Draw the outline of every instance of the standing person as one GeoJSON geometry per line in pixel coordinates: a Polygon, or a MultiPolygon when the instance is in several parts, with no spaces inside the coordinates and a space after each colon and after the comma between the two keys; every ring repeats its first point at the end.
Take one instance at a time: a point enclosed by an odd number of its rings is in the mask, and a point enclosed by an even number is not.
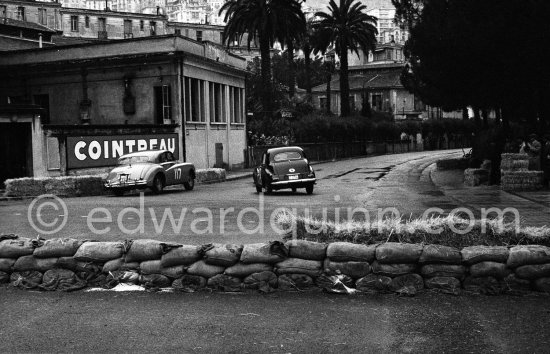
{"type": "Polygon", "coordinates": [[[541,163],[540,154],[542,145],[537,139],[537,134],[531,134],[528,140],[524,141],[520,152],[529,154],[529,170],[537,170],[537,171],[541,169],[541,163]]]}

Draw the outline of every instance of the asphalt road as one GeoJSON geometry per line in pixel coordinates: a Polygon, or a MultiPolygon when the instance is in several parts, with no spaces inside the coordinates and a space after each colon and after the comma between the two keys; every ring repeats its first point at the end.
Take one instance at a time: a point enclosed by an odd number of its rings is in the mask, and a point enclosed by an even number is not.
{"type": "Polygon", "coordinates": [[[398,297],[394,295],[335,295],[318,292],[258,294],[200,293],[117,293],[111,292],[39,293],[0,287],[0,324],[1,352],[95,352],[262,353],[547,353],[550,346],[550,296],[537,294],[521,297],[458,296],[424,293],[412,298],[398,297]]]}
{"type": "Polygon", "coordinates": [[[65,237],[100,240],[151,238],[189,244],[201,244],[213,242],[232,243],[249,243],[280,239],[281,235],[270,223],[279,208],[289,208],[302,215],[307,214],[320,218],[344,220],[353,219],[360,220],[377,218],[379,208],[395,208],[404,216],[420,216],[427,208],[436,206],[448,211],[457,207],[456,202],[447,197],[431,183],[426,168],[444,156],[461,156],[462,151],[433,151],[371,157],[315,165],[318,181],[313,195],[307,195],[303,189],[295,193],[288,191],[279,191],[266,196],[256,194],[250,178],[215,184],[197,185],[193,191],[178,189],[166,191],[161,196],[146,192],[142,199],[137,192],[120,197],[111,196],[72,198],[61,199],[67,208],[65,213],[61,206],[47,205],[58,201],[51,199],[42,199],[31,206],[33,200],[9,201],[0,201],[1,232],[14,233],[24,236],[65,237]],[[349,215],[348,208],[366,208],[370,213],[359,212],[349,215]],[[59,231],[52,234],[47,233],[58,227],[66,218],[66,224],[59,231]],[[33,228],[31,221],[41,229],[33,228]],[[170,214],[175,222],[170,223],[170,214]]]}

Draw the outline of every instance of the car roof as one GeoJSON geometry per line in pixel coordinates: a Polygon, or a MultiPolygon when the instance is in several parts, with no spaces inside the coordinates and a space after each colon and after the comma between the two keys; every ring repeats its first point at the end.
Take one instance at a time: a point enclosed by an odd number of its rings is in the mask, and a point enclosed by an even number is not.
{"type": "Polygon", "coordinates": [[[169,151],[170,150],[141,150],[143,151],[139,151],[130,153],[120,156],[120,158],[130,157],[139,156],[146,156],[149,158],[155,158],[162,153],[169,151]]]}
{"type": "Polygon", "coordinates": [[[303,153],[303,149],[297,146],[290,146],[288,147],[281,147],[268,149],[267,152],[269,154],[274,154],[284,152],[298,152],[303,153]]]}

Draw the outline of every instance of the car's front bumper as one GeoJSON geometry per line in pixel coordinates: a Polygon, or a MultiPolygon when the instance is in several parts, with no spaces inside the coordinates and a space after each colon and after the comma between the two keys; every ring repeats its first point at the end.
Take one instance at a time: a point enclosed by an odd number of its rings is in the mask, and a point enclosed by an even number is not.
{"type": "Polygon", "coordinates": [[[291,180],[286,180],[274,181],[270,183],[272,187],[276,187],[280,188],[289,187],[289,188],[297,186],[313,184],[316,182],[316,178],[303,178],[305,179],[291,180]]]}
{"type": "Polygon", "coordinates": [[[109,181],[104,184],[105,188],[108,189],[127,189],[146,188],[148,187],[147,182],[146,180],[130,180],[126,181],[109,181]]]}

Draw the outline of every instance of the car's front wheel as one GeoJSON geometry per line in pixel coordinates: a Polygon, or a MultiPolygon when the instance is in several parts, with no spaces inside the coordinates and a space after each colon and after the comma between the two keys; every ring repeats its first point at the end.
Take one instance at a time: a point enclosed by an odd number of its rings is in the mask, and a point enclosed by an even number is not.
{"type": "Polygon", "coordinates": [[[164,179],[162,175],[161,174],[157,174],[154,178],[152,187],[152,191],[156,194],[158,194],[162,193],[164,186],[164,179]]]}
{"type": "Polygon", "coordinates": [[[190,177],[190,179],[186,182],[183,183],[185,189],[188,190],[193,190],[195,183],[195,179],[190,177]]]}
{"type": "Polygon", "coordinates": [[[124,194],[124,190],[120,189],[113,189],[113,194],[118,197],[123,196],[124,194]]]}
{"type": "Polygon", "coordinates": [[[306,193],[310,195],[311,194],[312,194],[314,189],[314,185],[312,184],[310,184],[306,186],[306,193]]]}

